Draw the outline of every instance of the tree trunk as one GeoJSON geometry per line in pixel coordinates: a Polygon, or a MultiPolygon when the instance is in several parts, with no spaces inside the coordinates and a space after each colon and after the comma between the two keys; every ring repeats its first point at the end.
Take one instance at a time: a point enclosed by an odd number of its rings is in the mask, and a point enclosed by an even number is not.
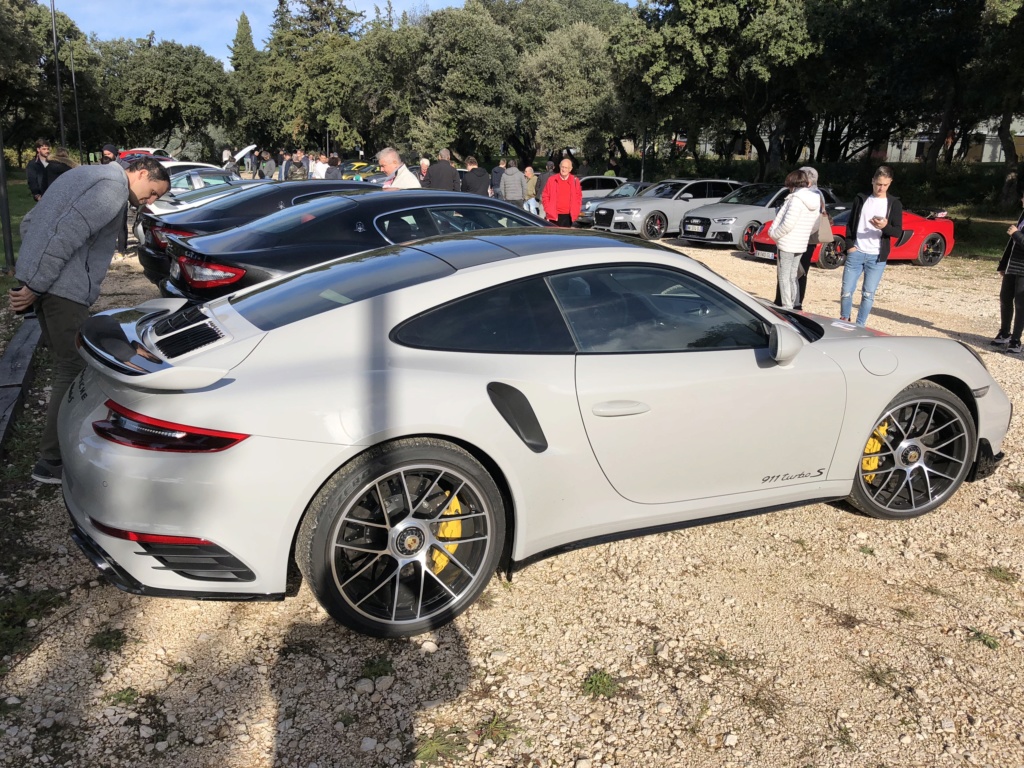
{"type": "Polygon", "coordinates": [[[755,181],[762,182],[766,177],[766,173],[768,158],[767,148],[757,129],[759,124],[748,119],[746,122],[746,138],[757,153],[758,165],[758,172],[755,181]]]}
{"type": "Polygon", "coordinates": [[[1000,205],[1008,209],[1016,206],[1018,197],[1019,171],[1018,156],[1010,129],[1015,111],[1019,103],[1019,96],[1005,101],[1002,115],[997,132],[1005,157],[1005,172],[1003,185],[1000,197],[1000,205]]]}
{"type": "Polygon", "coordinates": [[[956,87],[950,87],[946,95],[942,118],[936,138],[929,147],[926,159],[926,176],[931,179],[937,174],[938,156],[944,146],[944,142],[953,124],[956,99],[956,87]]]}

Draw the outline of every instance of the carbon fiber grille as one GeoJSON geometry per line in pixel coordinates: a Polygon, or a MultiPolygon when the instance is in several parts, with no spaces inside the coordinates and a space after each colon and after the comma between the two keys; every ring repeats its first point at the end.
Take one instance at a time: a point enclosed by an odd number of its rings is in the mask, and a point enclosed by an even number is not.
{"type": "Polygon", "coordinates": [[[246,582],[255,580],[255,575],[248,567],[229,552],[216,545],[192,546],[187,545],[153,544],[146,543],[141,545],[145,553],[155,558],[164,568],[188,579],[204,581],[221,581],[246,582]]]}
{"type": "Polygon", "coordinates": [[[208,345],[217,341],[224,336],[216,327],[209,323],[203,323],[158,340],[156,344],[159,350],[168,358],[174,358],[208,345]]]}

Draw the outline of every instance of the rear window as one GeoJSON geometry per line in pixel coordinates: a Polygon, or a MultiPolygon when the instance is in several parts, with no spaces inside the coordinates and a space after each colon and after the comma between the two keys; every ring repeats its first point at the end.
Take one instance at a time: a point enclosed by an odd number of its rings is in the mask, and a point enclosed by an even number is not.
{"type": "Polygon", "coordinates": [[[267,234],[297,233],[302,230],[319,228],[322,221],[344,210],[357,207],[355,202],[334,196],[314,198],[314,199],[282,210],[259,219],[248,225],[252,231],[267,234]]]}
{"type": "Polygon", "coordinates": [[[427,253],[412,248],[392,247],[346,257],[260,286],[247,293],[229,298],[231,305],[248,321],[262,330],[267,331],[349,304],[413,285],[430,281],[455,273],[454,268],[427,253]]]}

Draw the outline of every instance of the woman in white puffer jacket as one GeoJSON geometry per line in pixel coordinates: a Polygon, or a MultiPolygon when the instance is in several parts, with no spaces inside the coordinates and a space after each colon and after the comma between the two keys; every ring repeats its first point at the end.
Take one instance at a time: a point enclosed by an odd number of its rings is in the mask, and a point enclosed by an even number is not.
{"type": "Polygon", "coordinates": [[[801,256],[807,248],[812,231],[817,227],[822,204],[820,196],[808,188],[811,183],[803,170],[790,172],[784,182],[790,193],[774,220],[768,234],[778,245],[778,280],[783,307],[792,309],[798,297],[798,271],[801,256]]]}

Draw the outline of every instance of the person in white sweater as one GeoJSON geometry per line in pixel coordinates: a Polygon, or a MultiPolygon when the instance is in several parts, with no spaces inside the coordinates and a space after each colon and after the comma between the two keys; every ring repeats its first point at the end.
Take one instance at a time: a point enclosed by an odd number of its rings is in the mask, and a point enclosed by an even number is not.
{"type": "Polygon", "coordinates": [[[781,301],[783,308],[792,309],[799,296],[798,273],[800,259],[807,247],[812,232],[817,225],[821,207],[821,196],[809,189],[810,183],[805,171],[799,170],[789,173],[784,182],[790,193],[774,220],[768,234],[778,245],[778,279],[781,301]]]}

